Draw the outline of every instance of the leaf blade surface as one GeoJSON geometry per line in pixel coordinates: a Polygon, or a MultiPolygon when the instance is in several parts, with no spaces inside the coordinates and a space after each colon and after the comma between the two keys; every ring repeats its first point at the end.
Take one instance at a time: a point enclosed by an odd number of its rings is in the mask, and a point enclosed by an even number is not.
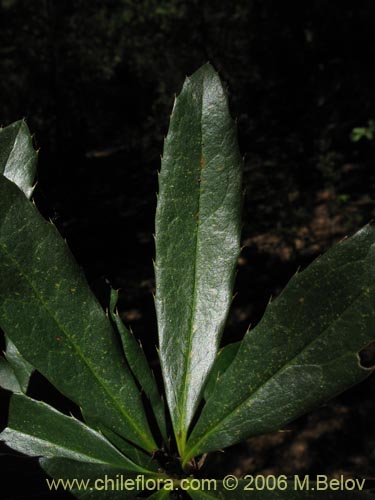
{"type": "Polygon", "coordinates": [[[373,370],[363,368],[360,364],[358,353],[375,339],[375,227],[368,225],[350,238],[341,242],[315,261],[303,272],[294,276],[279,297],[269,305],[260,323],[245,335],[234,361],[216,384],[212,395],[203,410],[199,420],[191,435],[185,460],[200,453],[225,447],[251,436],[277,430],[290,421],[329,399],[368,376],[373,370]]]}
{"type": "Polygon", "coordinates": [[[183,448],[188,428],[200,399],[205,381],[215,358],[231,299],[235,268],[240,246],[240,219],[242,159],[239,154],[235,128],[229,113],[226,96],[218,76],[210,65],[205,65],[186,81],[173,109],[169,130],[165,142],[159,182],[159,192],[156,219],[156,299],[161,363],[169,408],[177,441],[181,452],[183,448]]]}
{"type": "Polygon", "coordinates": [[[138,390],[125,364],[108,318],[91,292],[83,275],[74,261],[66,245],[52,224],[47,223],[13,183],[0,176],[0,271],[2,278],[0,282],[0,325],[25,359],[37,369],[64,394],[90,414],[121,435],[151,452],[156,446],[150,432],[138,390]]]}
{"type": "Polygon", "coordinates": [[[228,368],[237,354],[239,348],[240,342],[236,342],[227,345],[221,349],[218,353],[213,366],[209,375],[206,385],[204,389],[204,396],[205,400],[208,400],[214,390],[215,385],[218,380],[224,373],[228,368]]]}
{"type": "Polygon", "coordinates": [[[6,338],[6,348],[5,357],[8,362],[11,366],[18,381],[22,392],[26,393],[29,383],[32,372],[33,373],[34,369],[31,364],[26,361],[22,356],[12,341],[8,338],[6,338]]]}
{"type": "Polygon", "coordinates": [[[0,356],[0,387],[11,392],[18,393],[22,391],[18,378],[16,376],[14,371],[12,367],[6,359],[0,356]]]}
{"type": "MultiPolygon", "coordinates": [[[[37,154],[33,146],[33,141],[29,130],[24,120],[20,120],[4,128],[0,128],[0,173],[16,184],[24,193],[29,199],[33,192],[33,184],[36,173],[37,161],[37,154]]],[[[19,381],[23,392],[25,392],[33,369],[23,358],[10,340],[6,338],[6,357],[13,369],[19,381]]]]}
{"type": "Polygon", "coordinates": [[[0,439],[14,449],[30,456],[36,456],[68,458],[77,461],[98,464],[107,464],[123,468],[130,471],[144,471],[122,455],[115,447],[100,434],[74,418],[64,415],[45,403],[34,400],[24,395],[16,394],[11,397],[8,426],[0,435],[0,439]]]}
{"type": "Polygon", "coordinates": [[[134,335],[125,326],[116,309],[118,294],[115,290],[111,290],[110,311],[111,318],[115,325],[120,336],[123,349],[130,368],[134,376],[142,388],[151,405],[155,417],[164,442],[168,442],[165,413],[165,408],[163,400],[159,392],[155,378],[142,347],[138,342],[134,335]]]}
{"type": "Polygon", "coordinates": [[[29,199],[33,191],[33,184],[36,172],[37,160],[37,154],[34,149],[31,136],[28,128],[24,120],[20,120],[4,128],[0,128],[0,173],[16,184],[25,194],[29,199]]]}

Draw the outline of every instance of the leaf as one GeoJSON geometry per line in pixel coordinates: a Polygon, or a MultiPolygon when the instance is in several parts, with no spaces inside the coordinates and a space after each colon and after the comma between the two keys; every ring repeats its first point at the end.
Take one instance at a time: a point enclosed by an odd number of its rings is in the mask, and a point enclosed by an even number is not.
{"type": "Polygon", "coordinates": [[[189,490],[188,492],[192,500],[232,500],[288,500],[374,500],[375,495],[369,491],[324,491],[326,490],[317,491],[316,483],[310,482],[310,491],[301,491],[294,489],[294,482],[288,482],[287,488],[282,491],[277,489],[275,490],[248,490],[244,488],[249,488],[250,480],[239,480],[236,488],[231,491],[224,488],[222,481],[211,483],[216,485],[216,490],[208,490],[208,484],[206,489],[197,491],[189,490]]]}
{"type": "Polygon", "coordinates": [[[312,264],[303,272],[294,276],[278,299],[270,304],[263,318],[256,328],[245,335],[235,359],[224,375],[220,378],[191,435],[184,461],[198,454],[229,446],[248,437],[277,430],[287,423],[367,377],[373,370],[362,368],[357,354],[375,338],[375,227],[368,225],[348,239],[335,246],[312,264]]]}
{"type": "Polygon", "coordinates": [[[0,128],[0,173],[16,184],[25,194],[29,199],[33,191],[33,184],[36,172],[37,160],[37,154],[34,149],[31,136],[28,128],[24,120],[20,120],[4,128],[0,128]]]}
{"type": "Polygon", "coordinates": [[[34,369],[22,356],[12,341],[8,338],[6,338],[6,349],[5,356],[7,360],[11,366],[18,381],[20,389],[24,393],[26,393],[31,375],[34,369]]]}
{"type": "Polygon", "coordinates": [[[212,393],[218,380],[224,373],[228,368],[234,359],[238,351],[241,342],[236,342],[227,345],[221,349],[218,353],[215,361],[208,378],[204,391],[204,397],[207,401],[212,394],[212,393]]]}
{"type": "Polygon", "coordinates": [[[31,456],[59,457],[92,463],[107,464],[131,471],[144,472],[144,470],[126,458],[112,445],[104,437],[75,418],[64,415],[45,403],[34,400],[26,396],[18,394],[11,397],[8,426],[0,435],[0,439],[13,449],[31,456]]]}
{"type": "Polygon", "coordinates": [[[159,469],[158,464],[152,457],[152,456],[146,453],[142,450],[134,446],[123,438],[99,423],[96,423],[91,420],[88,423],[90,426],[96,429],[102,434],[118,449],[126,456],[135,463],[150,471],[157,472],[159,469]]]}
{"type": "Polygon", "coordinates": [[[0,356],[0,387],[6,390],[17,393],[21,392],[21,388],[18,380],[13,369],[6,359],[0,356]]]}
{"type": "Polygon", "coordinates": [[[118,298],[118,292],[114,290],[111,291],[110,310],[111,318],[116,326],[120,336],[125,356],[132,372],[144,391],[146,396],[149,400],[155,416],[165,444],[168,442],[166,424],[164,403],[159,393],[154,375],[150,368],[143,349],[134,336],[125,326],[116,310],[116,306],[118,298]]]}
{"type": "MultiPolygon", "coordinates": [[[[34,149],[31,134],[24,120],[20,120],[12,124],[5,128],[0,128],[0,173],[16,184],[24,193],[29,199],[33,192],[33,185],[36,172],[37,160],[37,154],[34,149]]],[[[33,369],[23,358],[10,340],[6,338],[6,356],[9,362],[12,366],[19,381],[23,392],[26,392],[29,380],[33,369]]]]}
{"type": "Polygon", "coordinates": [[[0,293],[0,325],[24,357],[66,396],[70,398],[89,415],[101,420],[106,426],[149,451],[156,448],[147,422],[139,392],[129,371],[125,365],[108,318],[93,295],[64,242],[53,225],[45,221],[14,184],[0,176],[0,293]]]}
{"type": "Polygon", "coordinates": [[[186,80],[181,93],[176,100],[165,144],[159,181],[159,192],[156,219],[156,307],[157,311],[161,362],[167,398],[179,451],[183,452],[187,431],[202,394],[203,387],[214,361],[230,304],[237,257],[239,252],[240,232],[241,178],[242,161],[238,150],[235,127],[229,114],[227,99],[219,78],[213,68],[207,64],[186,80]]]}
{"type": "MultiPolygon", "coordinates": [[[[46,480],[48,486],[51,491],[68,491],[78,498],[93,499],[111,499],[133,498],[138,495],[139,489],[127,490],[120,489],[122,485],[121,480],[134,479],[141,473],[133,471],[126,471],[122,468],[112,467],[108,465],[79,462],[62,458],[41,458],[39,462],[44,471],[52,478],[46,480]],[[119,486],[119,490],[111,490],[112,483],[114,487],[119,486]],[[99,488],[95,490],[95,484],[99,488]],[[102,489],[106,486],[108,490],[102,489]]],[[[152,477],[152,474],[143,473],[144,477],[152,477]]]]}

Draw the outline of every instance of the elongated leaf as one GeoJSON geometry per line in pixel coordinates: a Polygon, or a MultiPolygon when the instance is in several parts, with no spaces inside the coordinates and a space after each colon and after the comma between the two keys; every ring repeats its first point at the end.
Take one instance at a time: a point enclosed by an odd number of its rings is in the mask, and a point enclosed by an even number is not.
{"type": "Polygon", "coordinates": [[[54,458],[50,459],[42,458],[39,463],[43,469],[52,479],[46,479],[47,484],[50,491],[57,492],[68,491],[77,498],[94,499],[120,499],[133,498],[137,496],[140,490],[136,488],[129,490],[122,489],[125,480],[130,479],[136,480],[137,476],[154,477],[154,475],[132,471],[126,471],[122,468],[118,468],[103,464],[84,463],[62,458],[54,458]]]}
{"type": "Polygon", "coordinates": [[[25,194],[29,199],[32,195],[34,178],[36,173],[37,158],[37,154],[34,149],[31,136],[28,128],[24,120],[20,120],[4,128],[0,128],[0,173],[16,184],[25,194]]]}
{"type": "Polygon", "coordinates": [[[12,341],[8,338],[6,338],[6,349],[5,356],[7,360],[11,366],[18,381],[20,388],[22,392],[26,393],[31,375],[34,369],[31,364],[26,361],[22,356],[12,341]]]}
{"type": "Polygon", "coordinates": [[[37,401],[23,395],[18,394],[11,397],[8,426],[0,435],[0,439],[13,449],[32,456],[59,457],[69,458],[74,460],[93,463],[108,464],[122,468],[126,470],[143,472],[143,470],[125,457],[101,435],[75,418],[64,415],[43,402],[37,401]]]}
{"type": "Polygon", "coordinates": [[[156,446],[149,430],[139,392],[124,362],[109,321],[99,304],[90,291],[85,280],[60,236],[52,224],[46,222],[16,186],[0,175],[0,289],[0,325],[16,346],[24,358],[34,366],[64,394],[83,408],[88,415],[93,415],[114,431],[150,451],[156,446]]]}
{"type": "Polygon", "coordinates": [[[294,276],[280,297],[269,305],[262,320],[254,330],[247,333],[232,364],[217,383],[189,440],[185,461],[190,457],[203,452],[226,447],[250,436],[277,430],[288,422],[367,377],[373,371],[360,366],[358,352],[375,339],[375,226],[366,226],[352,237],[337,245],[317,260],[303,272],[294,276]]]}
{"type": "Polygon", "coordinates": [[[188,428],[200,399],[205,381],[214,361],[230,303],[236,262],[239,249],[240,227],[241,173],[242,162],[237,145],[235,127],[229,114],[227,100],[219,78],[210,65],[205,65],[191,77],[187,78],[181,93],[176,100],[165,144],[159,182],[159,192],[156,219],[156,302],[160,347],[160,357],[169,408],[180,453],[183,449],[188,428]]]}
{"type": "Polygon", "coordinates": [[[237,353],[241,342],[236,342],[228,345],[221,349],[218,353],[213,366],[210,373],[204,390],[204,397],[207,401],[211,395],[219,378],[221,377],[231,364],[237,353]]]}
{"type": "MultiPolygon", "coordinates": [[[[257,491],[253,486],[254,490],[248,490],[251,486],[250,480],[239,480],[236,488],[232,490],[224,488],[222,481],[216,481],[216,490],[209,490],[208,485],[205,490],[197,491],[189,490],[188,492],[192,500],[247,500],[341,500],[374,500],[375,495],[369,491],[343,491],[317,490],[317,484],[312,481],[309,482],[309,490],[297,490],[293,482],[288,482],[285,490],[268,490],[266,489],[257,491]]],[[[322,489],[325,486],[321,484],[322,489]]]]}
{"type": "MultiPolygon", "coordinates": [[[[33,186],[37,163],[37,154],[34,149],[31,135],[24,119],[12,124],[5,128],[0,128],[0,173],[16,184],[25,194],[29,199],[33,191],[33,186]]],[[[23,392],[26,392],[30,376],[33,370],[31,366],[22,357],[11,341],[7,338],[6,351],[6,356],[9,362],[12,366],[18,379],[23,392]]]]}
{"type": "Polygon", "coordinates": [[[131,332],[124,325],[116,309],[118,297],[118,292],[112,289],[111,296],[110,311],[111,317],[119,333],[121,340],[125,356],[132,372],[142,388],[145,394],[149,400],[158,424],[164,442],[167,443],[168,439],[167,434],[164,403],[160,395],[153,372],[151,370],[142,347],[131,332]]]}
{"type": "Polygon", "coordinates": [[[0,356],[0,387],[9,391],[13,392],[18,393],[22,392],[19,382],[12,367],[6,359],[0,356]]]}

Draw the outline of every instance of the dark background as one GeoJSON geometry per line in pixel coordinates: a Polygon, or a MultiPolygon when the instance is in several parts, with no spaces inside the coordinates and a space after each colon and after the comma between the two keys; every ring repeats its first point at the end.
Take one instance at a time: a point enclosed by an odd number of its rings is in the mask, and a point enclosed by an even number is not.
{"type": "MultiPolygon", "coordinates": [[[[374,216],[375,176],[375,1],[321,0],[296,1],[258,0],[217,1],[209,0],[0,0],[0,125],[25,117],[41,153],[35,201],[45,216],[52,219],[66,239],[104,306],[109,298],[107,280],[120,291],[120,312],[142,341],[154,366],[156,333],[152,294],[154,286],[152,260],[154,253],[153,237],[158,168],[174,94],[179,92],[184,78],[208,60],[216,67],[228,89],[232,113],[237,118],[240,147],[245,157],[243,251],[240,258],[235,298],[223,342],[240,339],[250,322],[256,325],[271,295],[277,295],[298,267],[303,267],[345,235],[352,233],[374,216]]],[[[364,383],[288,427],[288,432],[257,438],[228,451],[224,460],[212,457],[211,470],[286,474],[323,473],[375,478],[374,375],[364,383]]],[[[43,484],[32,460],[5,456],[3,471],[26,470],[30,496],[41,497],[43,484]]],[[[61,407],[65,405],[41,377],[33,381],[34,389],[42,390],[61,407]]],[[[6,392],[2,391],[2,423],[6,422],[6,392]]],[[[24,498],[21,488],[14,498],[24,498]]]]}

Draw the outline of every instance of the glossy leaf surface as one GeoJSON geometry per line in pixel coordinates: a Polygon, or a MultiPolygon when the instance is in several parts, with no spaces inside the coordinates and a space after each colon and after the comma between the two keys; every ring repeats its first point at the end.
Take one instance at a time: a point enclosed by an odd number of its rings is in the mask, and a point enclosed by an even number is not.
{"type": "Polygon", "coordinates": [[[256,328],[247,333],[232,364],[218,381],[189,440],[185,461],[190,457],[200,453],[229,446],[248,437],[277,430],[290,421],[367,377],[373,370],[361,368],[358,352],[375,339],[375,227],[369,225],[334,247],[308,267],[304,272],[295,275],[278,298],[269,305],[263,318],[256,328]]]}
{"type": "MultiPolygon", "coordinates": [[[[37,154],[34,149],[31,134],[24,120],[20,120],[4,128],[0,128],[0,173],[16,184],[25,194],[29,199],[33,191],[33,185],[36,172],[37,160],[37,154]]],[[[6,356],[14,371],[18,379],[23,392],[26,391],[31,373],[33,369],[23,358],[10,340],[6,338],[6,356]]]]}
{"type": "Polygon", "coordinates": [[[22,392],[26,393],[30,378],[31,375],[34,369],[31,364],[26,361],[22,356],[12,341],[8,338],[6,338],[6,348],[5,357],[11,366],[18,381],[20,388],[22,392]]]}
{"type": "MultiPolygon", "coordinates": [[[[156,472],[160,469],[157,462],[152,455],[137,447],[117,434],[105,427],[100,422],[96,422],[91,419],[86,423],[99,432],[104,436],[122,453],[132,461],[138,465],[149,471],[156,472]]],[[[84,421],[88,421],[85,417],[84,421]]]]}
{"type": "Polygon", "coordinates": [[[114,431],[150,451],[156,448],[148,427],[139,392],[129,371],[126,367],[109,320],[93,295],[64,242],[53,225],[45,221],[17,187],[5,178],[0,176],[0,273],[2,277],[0,284],[0,325],[24,358],[36,368],[65,395],[82,407],[86,414],[94,416],[114,431]]]}
{"type": "Polygon", "coordinates": [[[169,408],[178,445],[182,453],[188,428],[200,399],[205,381],[214,361],[231,299],[236,260],[239,252],[240,230],[241,174],[242,161],[238,150],[235,127],[229,113],[227,99],[218,75],[210,65],[205,65],[185,81],[183,88],[175,103],[165,144],[159,181],[159,192],[156,219],[156,305],[158,321],[160,356],[169,408]]]}
{"type": "Polygon", "coordinates": [[[0,173],[16,184],[25,194],[30,199],[33,189],[33,185],[36,172],[37,160],[37,154],[34,149],[31,135],[25,121],[20,120],[4,128],[0,128],[0,173]]]}
{"type": "Polygon", "coordinates": [[[18,393],[22,392],[22,390],[19,382],[12,367],[6,359],[0,356],[0,387],[6,390],[13,392],[18,393]]]}
{"type": "Polygon", "coordinates": [[[149,400],[159,427],[164,443],[168,440],[167,435],[164,403],[159,392],[154,375],[149,365],[143,349],[134,336],[125,326],[120,317],[116,309],[118,294],[114,289],[111,293],[110,310],[111,317],[117,329],[121,339],[125,357],[133,374],[142,388],[146,396],[149,400]]]}
{"type": "Polygon", "coordinates": [[[241,342],[236,342],[227,345],[218,352],[216,359],[208,378],[204,391],[204,397],[207,401],[212,394],[218,380],[224,373],[228,368],[234,359],[238,351],[241,342]]]}
{"type": "Polygon", "coordinates": [[[8,426],[0,435],[0,439],[13,449],[31,456],[60,457],[68,458],[79,461],[112,465],[132,471],[144,471],[121,455],[114,446],[101,435],[73,417],[69,417],[59,412],[43,402],[36,401],[26,396],[17,394],[12,396],[10,405],[8,426]]]}

